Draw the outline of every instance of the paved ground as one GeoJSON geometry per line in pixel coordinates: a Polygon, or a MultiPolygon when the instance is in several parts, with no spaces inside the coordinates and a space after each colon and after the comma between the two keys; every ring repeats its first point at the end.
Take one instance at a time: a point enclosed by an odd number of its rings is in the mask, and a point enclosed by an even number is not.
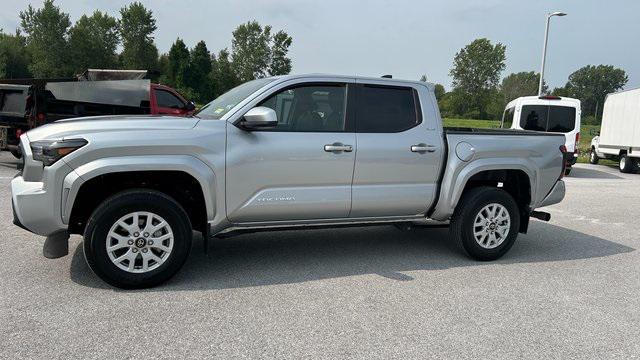
{"type": "Polygon", "coordinates": [[[640,251],[640,191],[640,175],[624,175],[603,166],[579,165],[568,180],[568,199],[549,209],[553,217],[551,223],[533,222],[528,235],[520,236],[510,253],[495,263],[479,263],[466,259],[449,243],[446,229],[423,229],[404,233],[393,227],[366,228],[245,235],[216,242],[209,258],[202,254],[198,238],[190,260],[178,276],[164,286],[146,291],[122,291],[105,286],[85,265],[79,237],[72,237],[69,257],[51,261],[40,256],[43,240],[12,225],[8,184],[15,173],[13,160],[5,153],[0,156],[0,358],[128,358],[132,357],[285,358],[510,358],[632,358],[640,355],[640,251]]]}

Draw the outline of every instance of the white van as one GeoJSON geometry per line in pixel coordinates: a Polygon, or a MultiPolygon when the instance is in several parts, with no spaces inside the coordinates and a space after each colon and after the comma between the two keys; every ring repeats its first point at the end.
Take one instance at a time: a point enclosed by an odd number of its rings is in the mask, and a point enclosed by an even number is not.
{"type": "Polygon", "coordinates": [[[633,89],[607,95],[604,103],[601,127],[599,135],[593,138],[591,144],[590,163],[596,164],[599,158],[606,158],[619,161],[619,170],[624,173],[636,172],[639,168],[640,154],[640,89],[633,89]]]}
{"type": "Polygon", "coordinates": [[[571,98],[554,96],[528,96],[515,99],[507,104],[501,122],[501,127],[505,128],[546,132],[563,133],[566,139],[565,146],[568,154],[574,154],[567,159],[566,176],[571,170],[571,166],[576,163],[578,155],[578,145],[580,136],[581,116],[581,105],[580,100],[571,98]]]}

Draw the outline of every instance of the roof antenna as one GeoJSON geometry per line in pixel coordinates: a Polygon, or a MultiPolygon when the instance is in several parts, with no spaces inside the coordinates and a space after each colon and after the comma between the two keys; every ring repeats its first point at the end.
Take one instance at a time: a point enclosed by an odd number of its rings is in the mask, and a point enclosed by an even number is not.
{"type": "Polygon", "coordinates": [[[392,75],[388,74],[381,76],[381,78],[385,78],[392,79],[392,75]]]}

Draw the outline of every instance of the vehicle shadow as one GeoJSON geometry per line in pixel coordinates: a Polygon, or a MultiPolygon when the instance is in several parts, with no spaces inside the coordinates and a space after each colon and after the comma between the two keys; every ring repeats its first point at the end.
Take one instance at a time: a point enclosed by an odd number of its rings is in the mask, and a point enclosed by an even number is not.
{"type": "Polygon", "coordinates": [[[571,172],[569,176],[571,178],[578,178],[599,179],[623,179],[623,177],[619,176],[603,171],[590,168],[574,167],[571,172]]]}
{"type": "MultiPolygon", "coordinates": [[[[467,258],[449,239],[448,228],[423,228],[403,232],[392,226],[351,228],[327,230],[288,231],[248,234],[230,238],[211,240],[208,257],[202,252],[202,236],[195,237],[193,251],[183,269],[165,285],[143,291],[166,291],[238,288],[279,284],[288,284],[366,274],[375,274],[398,281],[412,281],[412,277],[401,272],[423,270],[438,270],[468,266],[485,266],[493,264],[507,265],[521,263],[536,263],[596,258],[630,252],[635,249],[610,241],[546,223],[533,221],[528,235],[520,235],[511,251],[501,259],[491,263],[478,262],[467,258]]],[[[82,286],[101,288],[111,288],[94,275],[85,263],[81,243],[76,249],[71,262],[71,279],[82,286]]]]}

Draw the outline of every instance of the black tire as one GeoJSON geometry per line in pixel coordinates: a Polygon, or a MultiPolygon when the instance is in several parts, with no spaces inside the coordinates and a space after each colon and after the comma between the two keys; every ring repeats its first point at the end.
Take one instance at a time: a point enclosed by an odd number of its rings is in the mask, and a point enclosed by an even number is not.
{"type": "Polygon", "coordinates": [[[471,258],[482,261],[488,261],[495,260],[503,256],[513,245],[517,237],[519,229],[520,216],[518,206],[514,199],[504,190],[492,187],[478,187],[465,192],[459,202],[455,210],[450,223],[450,232],[453,238],[464,250],[471,258]],[[477,242],[474,236],[474,222],[476,217],[485,206],[496,203],[502,205],[508,212],[510,219],[510,225],[509,230],[504,240],[496,247],[489,249],[482,246],[477,242]]]}
{"type": "MultiPolygon", "coordinates": [[[[125,191],[114,195],[98,206],[89,218],[84,234],[84,252],[87,263],[97,276],[112,286],[128,289],[152,287],[166,281],[178,272],[186,260],[191,249],[192,229],[188,215],[176,201],[161,192],[143,189],[125,191]],[[132,273],[119,268],[115,263],[110,260],[107,250],[107,236],[112,226],[122,217],[133,212],[150,212],[158,215],[164,219],[173,233],[173,247],[165,260],[156,268],[143,273],[132,273]]],[[[136,245],[132,245],[125,251],[132,251],[136,245]]]]}
{"type": "Polygon", "coordinates": [[[635,160],[629,157],[625,154],[620,155],[619,164],[619,171],[623,173],[630,173],[634,172],[636,167],[635,164],[636,164],[635,160]]]}
{"type": "Polygon", "coordinates": [[[572,168],[570,167],[566,167],[564,171],[564,175],[566,176],[570,175],[572,168]]]}
{"type": "Polygon", "coordinates": [[[597,154],[596,153],[594,148],[592,148],[590,152],[589,163],[592,164],[598,164],[599,160],[599,158],[597,154]]]}

